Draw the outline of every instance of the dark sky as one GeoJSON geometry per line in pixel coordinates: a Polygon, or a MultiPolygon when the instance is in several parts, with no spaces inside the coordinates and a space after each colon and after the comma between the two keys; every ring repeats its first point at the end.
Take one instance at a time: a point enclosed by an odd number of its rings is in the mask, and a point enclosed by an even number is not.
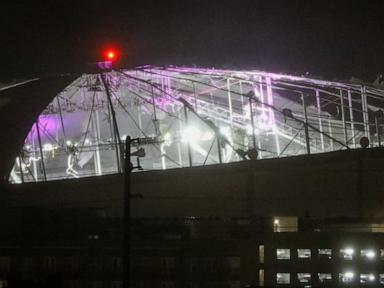
{"type": "Polygon", "coordinates": [[[111,1],[74,1],[68,0],[52,1],[25,1],[9,4],[1,3],[0,49],[1,55],[0,82],[13,78],[83,70],[100,55],[103,46],[110,43],[120,46],[124,53],[123,62],[126,67],[147,64],[175,64],[225,68],[263,69],[272,71],[302,74],[306,72],[328,78],[338,78],[347,79],[353,75],[372,82],[376,75],[384,71],[384,1],[257,1],[227,0],[183,1],[149,1],[143,0],[111,1]]]}

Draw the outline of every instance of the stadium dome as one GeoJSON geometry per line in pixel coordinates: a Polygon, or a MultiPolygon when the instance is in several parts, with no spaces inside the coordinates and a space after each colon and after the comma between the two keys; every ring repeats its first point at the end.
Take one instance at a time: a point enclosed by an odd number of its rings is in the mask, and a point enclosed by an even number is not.
{"type": "Polygon", "coordinates": [[[258,71],[244,71],[173,67],[156,67],[147,66],[129,70],[115,70],[99,73],[82,75],[55,96],[30,126],[29,131],[15,160],[8,180],[12,183],[18,183],[94,176],[123,172],[124,144],[127,135],[138,140],[132,142],[132,151],[144,147],[145,153],[139,164],[144,170],[163,169],[225,163],[248,160],[284,157],[302,154],[328,152],[343,149],[359,148],[361,137],[369,141],[369,146],[380,146],[384,122],[381,110],[384,106],[384,91],[368,85],[336,82],[258,71]]]}

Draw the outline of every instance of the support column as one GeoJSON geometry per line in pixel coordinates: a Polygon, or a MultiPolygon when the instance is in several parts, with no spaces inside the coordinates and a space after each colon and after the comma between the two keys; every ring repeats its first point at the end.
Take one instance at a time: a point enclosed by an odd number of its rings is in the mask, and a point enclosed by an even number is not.
{"type": "MultiPolygon", "coordinates": [[[[276,129],[278,129],[275,125],[275,120],[274,111],[270,108],[268,108],[269,113],[269,117],[268,121],[274,132],[275,139],[276,151],[277,155],[280,155],[281,151],[280,146],[278,133],[277,133],[276,129]]],[[[268,104],[272,106],[274,105],[273,102],[273,98],[272,85],[270,77],[266,77],[267,89],[268,104]]]]}
{"type": "Polygon", "coordinates": [[[102,175],[102,171],[100,153],[100,136],[99,117],[99,113],[96,108],[92,116],[93,124],[93,132],[96,142],[95,152],[94,156],[95,168],[96,175],[102,175]]]}
{"type": "Polygon", "coordinates": [[[231,127],[231,133],[233,130],[233,116],[232,105],[231,88],[230,80],[231,79],[227,78],[227,89],[228,105],[229,112],[231,127]]]}
{"type": "Polygon", "coordinates": [[[361,93],[362,107],[363,115],[364,131],[365,137],[367,137],[370,141],[369,128],[368,111],[366,93],[366,89],[364,85],[362,85],[361,88],[361,93]]]}
{"type": "Polygon", "coordinates": [[[19,154],[18,158],[17,156],[19,168],[20,170],[21,182],[24,183],[24,176],[23,171],[21,158],[21,154],[19,154]]]}
{"type": "Polygon", "coordinates": [[[43,171],[44,181],[47,181],[46,171],[45,169],[45,165],[43,157],[42,145],[41,140],[39,124],[39,116],[35,124],[36,125],[38,140],[39,147],[41,160],[42,169],[43,171]]]}
{"type": "Polygon", "coordinates": [[[252,130],[252,134],[253,148],[256,149],[257,149],[256,143],[255,128],[254,119],[253,110],[252,99],[253,98],[249,97],[249,101],[250,117],[252,130]]]}
{"type": "MultiPolygon", "coordinates": [[[[192,156],[190,144],[191,143],[187,142],[188,157],[189,163],[189,167],[192,167],[192,156]]],[[[186,125],[187,128],[188,126],[188,113],[187,108],[188,107],[184,106],[184,114],[186,125]]]]}
{"type": "Polygon", "coordinates": [[[351,92],[348,88],[348,95],[349,111],[350,117],[351,133],[352,143],[354,147],[355,149],[356,147],[355,131],[354,124],[353,108],[353,104],[351,94],[351,92]]]}
{"type": "Polygon", "coordinates": [[[320,135],[321,146],[322,152],[325,152],[324,137],[323,132],[323,128],[321,111],[320,94],[319,90],[317,89],[315,90],[316,96],[317,109],[318,115],[318,121],[319,125],[320,135]]]}
{"type": "Polygon", "coordinates": [[[330,141],[331,151],[335,150],[334,149],[334,145],[333,136],[332,130],[331,119],[328,119],[328,125],[329,131],[330,141]]]}
{"type": "Polygon", "coordinates": [[[125,177],[124,190],[123,207],[124,211],[123,212],[123,241],[122,245],[123,249],[123,288],[131,288],[131,239],[130,234],[131,226],[130,228],[131,214],[131,179],[132,165],[130,161],[131,149],[131,139],[128,135],[126,138],[125,149],[124,175],[125,177]]]}
{"type": "Polygon", "coordinates": [[[301,93],[302,103],[303,107],[304,121],[305,134],[306,146],[307,154],[311,154],[310,147],[310,141],[308,125],[308,120],[306,107],[305,98],[303,93],[301,93]]]}
{"type": "Polygon", "coordinates": [[[348,137],[346,123],[345,117],[344,102],[343,91],[344,90],[340,89],[340,93],[341,107],[342,120],[344,136],[345,145],[348,146],[348,137]]]}
{"type": "Polygon", "coordinates": [[[377,135],[378,145],[380,148],[381,146],[381,139],[379,126],[378,119],[378,118],[375,114],[375,126],[377,135]]]}
{"type": "Polygon", "coordinates": [[[112,120],[113,128],[113,136],[115,144],[116,153],[117,165],[117,172],[121,174],[122,170],[121,166],[123,162],[122,147],[121,141],[118,128],[116,116],[112,101],[110,92],[109,87],[105,78],[105,74],[101,73],[100,72],[100,76],[102,80],[107,96],[108,103],[112,120]]]}

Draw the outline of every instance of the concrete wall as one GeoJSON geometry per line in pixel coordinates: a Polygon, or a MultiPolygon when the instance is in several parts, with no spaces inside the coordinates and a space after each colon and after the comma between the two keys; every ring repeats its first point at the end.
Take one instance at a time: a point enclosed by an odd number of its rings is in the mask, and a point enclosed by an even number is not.
{"type": "MultiPolygon", "coordinates": [[[[384,149],[368,149],[336,152],[278,159],[250,161],[219,165],[159,171],[152,171],[132,173],[132,193],[141,193],[144,199],[132,199],[132,210],[134,215],[140,217],[180,217],[191,216],[208,217],[212,216],[223,217],[273,216],[304,215],[321,218],[338,216],[359,217],[384,217],[384,205],[384,149]]],[[[13,207],[31,206],[36,207],[87,207],[105,209],[109,215],[117,215],[121,213],[124,179],[122,175],[111,175],[99,177],[5,186],[1,191],[2,205],[13,207]]]]}

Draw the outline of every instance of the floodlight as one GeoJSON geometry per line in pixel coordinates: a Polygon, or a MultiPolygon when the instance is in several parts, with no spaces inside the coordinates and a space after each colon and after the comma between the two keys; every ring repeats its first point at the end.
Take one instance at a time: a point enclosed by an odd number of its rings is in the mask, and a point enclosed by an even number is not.
{"type": "Polygon", "coordinates": [[[182,137],[181,138],[182,142],[187,143],[196,143],[200,138],[201,134],[200,130],[193,126],[187,126],[182,133],[182,137]]]}
{"type": "Polygon", "coordinates": [[[372,259],[375,257],[375,252],[373,250],[369,250],[366,254],[367,258],[372,259]]]}

